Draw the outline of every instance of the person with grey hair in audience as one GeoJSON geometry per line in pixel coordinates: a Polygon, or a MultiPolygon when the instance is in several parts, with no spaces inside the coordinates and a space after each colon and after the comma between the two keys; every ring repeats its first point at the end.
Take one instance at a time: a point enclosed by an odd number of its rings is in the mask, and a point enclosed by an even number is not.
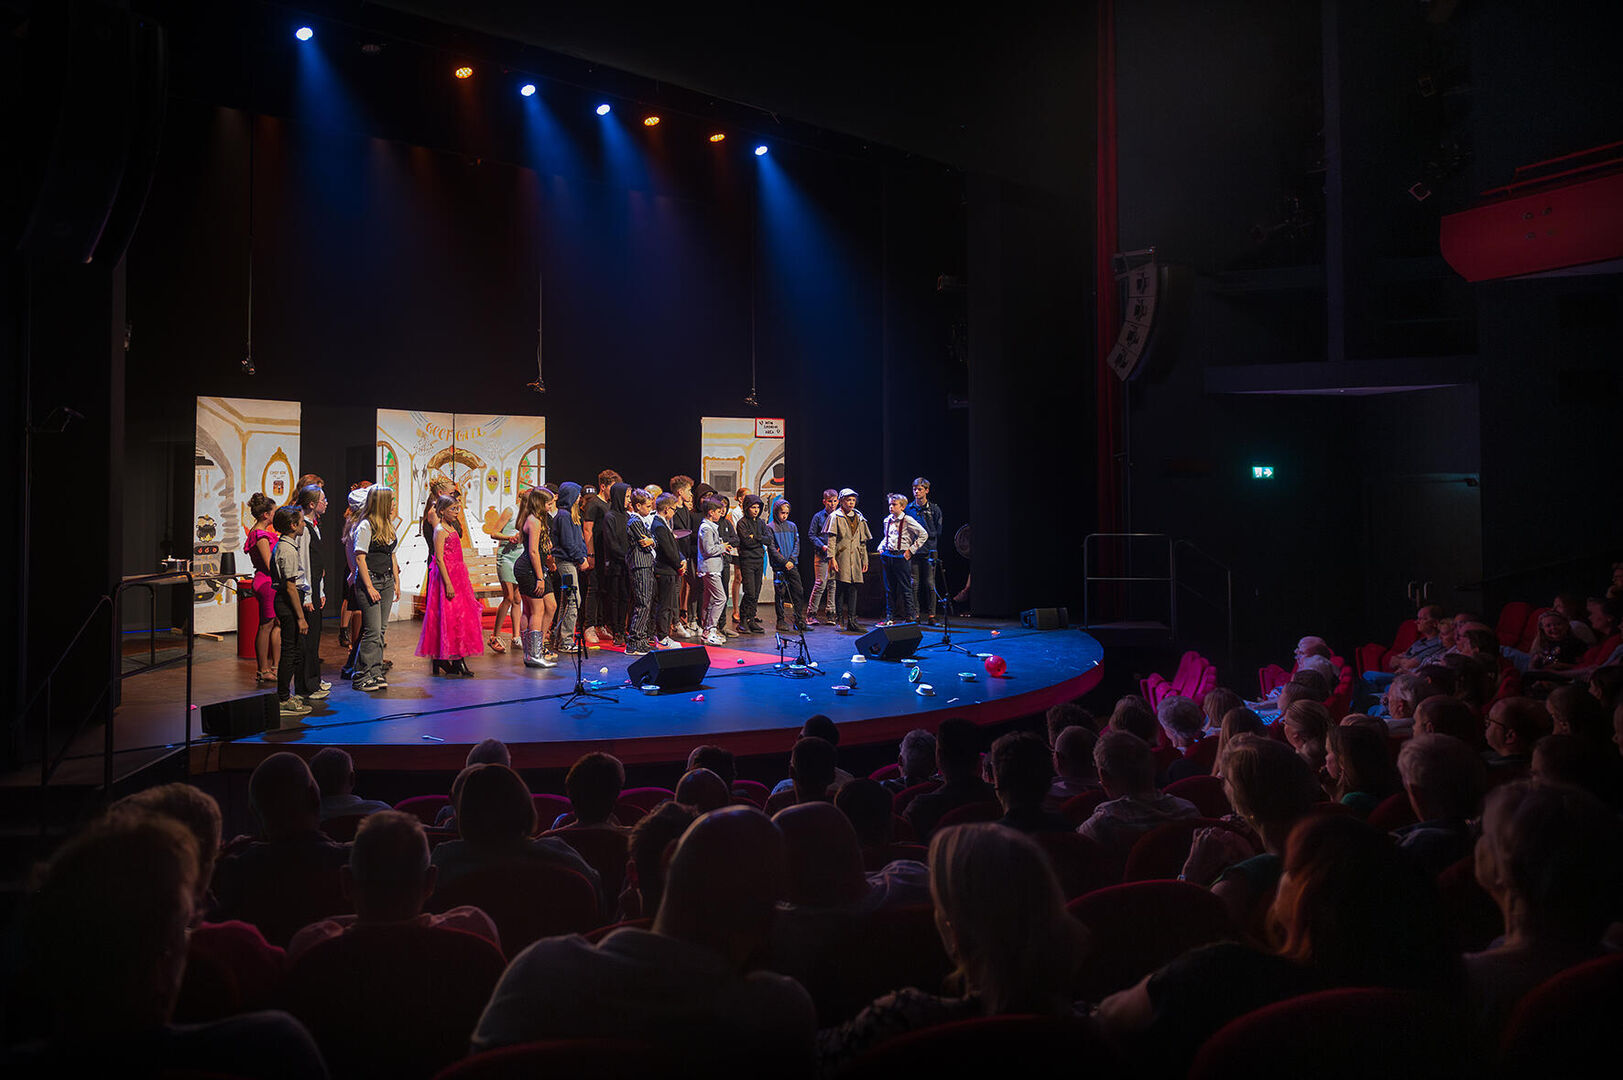
{"type": "Polygon", "coordinates": [[[936,771],[936,737],[927,730],[921,728],[909,731],[901,740],[898,756],[899,775],[881,782],[894,794],[932,779],[936,771]]]}
{"type": "Polygon", "coordinates": [[[1383,698],[1385,709],[1384,719],[1390,733],[1396,735],[1410,734],[1413,729],[1413,715],[1420,702],[1432,695],[1432,688],[1429,683],[1418,675],[1406,673],[1395,676],[1386,690],[1383,698]]]}
{"type": "Polygon", "coordinates": [[[316,753],[310,760],[309,767],[320,792],[320,820],[324,824],[332,819],[366,815],[392,809],[389,803],[373,800],[363,799],[354,794],[355,774],[353,759],[349,753],[337,747],[326,747],[316,753]]]}
{"type": "Polygon", "coordinates": [[[1392,831],[1397,844],[1434,876],[1471,852],[1474,842],[1470,821],[1478,814],[1486,787],[1486,770],[1481,758],[1473,748],[1453,736],[1435,734],[1414,736],[1399,751],[1396,767],[1418,822],[1392,831]]]}
{"type": "Polygon", "coordinates": [[[434,915],[423,911],[438,882],[438,868],[431,864],[429,845],[421,823],[412,815],[390,810],[374,813],[359,825],[347,864],[339,871],[343,890],[356,909],[353,915],[338,915],[312,923],[294,935],[287,948],[290,962],[315,946],[360,928],[409,924],[426,928],[441,928],[475,934],[500,948],[499,932],[492,919],[480,909],[469,904],[434,915]]]}
{"type": "Polygon", "coordinates": [[[1101,784],[1109,796],[1076,831],[1083,836],[1100,843],[1119,865],[1124,864],[1129,850],[1140,836],[1159,825],[1176,820],[1200,817],[1198,809],[1186,800],[1158,792],[1155,787],[1155,764],[1152,751],[1145,741],[1125,731],[1110,730],[1100,737],[1093,753],[1101,784]]]}

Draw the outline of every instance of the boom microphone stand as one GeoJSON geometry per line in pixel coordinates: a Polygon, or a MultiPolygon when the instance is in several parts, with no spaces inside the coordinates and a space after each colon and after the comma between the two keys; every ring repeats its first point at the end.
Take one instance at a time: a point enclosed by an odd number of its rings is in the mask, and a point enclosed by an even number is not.
{"type": "Polygon", "coordinates": [[[936,558],[936,552],[929,552],[928,559],[935,571],[935,601],[942,605],[943,617],[943,626],[942,637],[940,641],[918,647],[915,651],[936,648],[942,648],[949,653],[956,652],[973,657],[977,654],[962,646],[952,643],[952,613],[953,607],[952,594],[946,582],[943,564],[936,558]]]}
{"type": "MultiPolygon", "coordinates": [[[[583,666],[585,651],[583,617],[583,605],[579,605],[576,614],[572,644],[573,648],[576,680],[573,690],[560,704],[560,709],[566,709],[577,703],[582,699],[590,698],[617,703],[617,699],[607,694],[588,689],[583,678],[583,666]]],[[[580,592],[578,585],[574,587],[565,586],[560,574],[560,594],[570,593],[576,595],[580,592]]]]}

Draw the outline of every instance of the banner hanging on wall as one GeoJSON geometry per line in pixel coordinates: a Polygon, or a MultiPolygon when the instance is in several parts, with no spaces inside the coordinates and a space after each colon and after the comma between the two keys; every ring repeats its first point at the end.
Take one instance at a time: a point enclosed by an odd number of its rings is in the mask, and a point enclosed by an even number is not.
{"type": "MultiPolygon", "coordinates": [[[[785,492],[785,431],[783,418],[739,418],[701,417],[700,479],[736,503],[735,495],[739,487],[745,487],[763,500],[763,516],[770,515],[773,502],[785,492]]],[[[773,575],[768,564],[763,573],[762,603],[773,600],[773,575]]]]}
{"type": "Polygon", "coordinates": [[[427,580],[428,548],[419,526],[432,481],[443,478],[453,481],[462,489],[467,526],[463,539],[465,556],[492,555],[496,543],[490,534],[501,531],[516,517],[517,494],[545,481],[546,446],[544,417],[389,410],[377,410],[377,480],[396,492],[397,529],[401,539],[397,554],[401,573],[393,619],[411,618],[427,580]]]}
{"type": "MultiPolygon", "coordinates": [[[[223,555],[238,574],[252,574],[253,563],[244,550],[247,533],[254,523],[247,503],[253,494],[263,492],[280,506],[292,499],[299,451],[300,402],[199,396],[196,400],[196,429],[194,463],[193,569],[199,575],[220,573],[223,555]]],[[[214,633],[237,629],[236,592],[229,582],[199,582],[194,590],[195,630],[214,633]]]]}

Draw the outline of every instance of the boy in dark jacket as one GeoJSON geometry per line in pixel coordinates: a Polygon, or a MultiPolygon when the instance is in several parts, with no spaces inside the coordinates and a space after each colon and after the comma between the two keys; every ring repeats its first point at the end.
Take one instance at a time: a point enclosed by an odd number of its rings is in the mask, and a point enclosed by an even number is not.
{"type": "Polygon", "coordinates": [[[648,633],[653,598],[655,553],[656,542],[651,534],[653,498],[647,490],[638,488],[629,493],[629,514],[627,518],[627,563],[631,608],[626,638],[625,652],[629,656],[647,654],[651,649],[648,633]]]}
{"type": "Polygon", "coordinates": [[[602,546],[601,578],[603,586],[601,616],[615,644],[624,644],[630,594],[628,555],[628,514],[626,501],[631,486],[622,481],[612,484],[601,524],[602,546]]]}
{"type": "Polygon", "coordinates": [[[680,496],[667,492],[656,499],[651,531],[655,546],[653,570],[655,583],[654,645],[661,649],[677,647],[677,642],[672,639],[673,625],[679,606],[680,584],[688,565],[679,540],[675,537],[673,525],[681,505],[680,496]]]}
{"type": "Polygon", "coordinates": [[[777,574],[774,599],[777,633],[789,632],[790,626],[785,617],[785,601],[792,605],[794,616],[794,629],[803,632],[808,629],[806,614],[804,587],[799,571],[800,555],[800,540],[798,528],[789,518],[791,507],[787,499],[779,498],[773,503],[771,520],[768,531],[768,556],[777,574]]]}
{"type": "Polygon", "coordinates": [[[742,504],[742,515],[735,527],[738,556],[738,570],[741,582],[738,614],[740,631],[749,634],[765,634],[765,629],[759,620],[757,611],[759,595],[762,587],[768,542],[768,523],[761,518],[762,500],[752,493],[744,497],[742,504]]]}
{"type": "Polygon", "coordinates": [[[557,628],[562,652],[573,651],[577,618],[581,612],[582,568],[589,555],[577,506],[582,492],[580,485],[572,481],[560,484],[557,502],[558,508],[551,522],[552,552],[558,568],[560,588],[557,628]]]}

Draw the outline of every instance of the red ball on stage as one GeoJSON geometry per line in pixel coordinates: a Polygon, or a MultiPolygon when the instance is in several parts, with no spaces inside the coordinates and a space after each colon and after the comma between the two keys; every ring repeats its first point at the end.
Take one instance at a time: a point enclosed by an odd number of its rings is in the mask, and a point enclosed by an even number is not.
{"type": "Polygon", "coordinates": [[[1007,669],[1006,661],[1000,656],[992,655],[985,658],[984,665],[987,674],[993,677],[1002,677],[1007,669]]]}

